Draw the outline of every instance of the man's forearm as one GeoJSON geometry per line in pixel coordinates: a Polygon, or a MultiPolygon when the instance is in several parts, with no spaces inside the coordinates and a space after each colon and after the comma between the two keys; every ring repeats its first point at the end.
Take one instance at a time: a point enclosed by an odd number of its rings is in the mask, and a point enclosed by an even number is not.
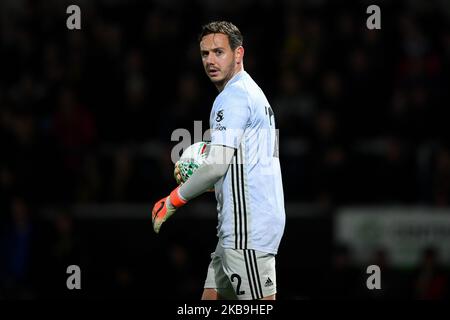
{"type": "Polygon", "coordinates": [[[225,175],[232,160],[235,150],[234,148],[223,146],[212,145],[203,165],[201,165],[185,183],[179,188],[179,193],[182,198],[186,200],[190,200],[212,188],[217,181],[225,175]]]}

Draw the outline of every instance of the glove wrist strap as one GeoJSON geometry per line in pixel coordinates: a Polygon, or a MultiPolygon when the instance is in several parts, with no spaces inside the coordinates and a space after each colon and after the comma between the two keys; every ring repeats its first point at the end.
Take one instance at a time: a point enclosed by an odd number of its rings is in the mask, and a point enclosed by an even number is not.
{"type": "Polygon", "coordinates": [[[187,200],[183,199],[179,193],[179,189],[180,187],[175,188],[170,194],[170,201],[173,206],[177,208],[178,208],[182,206],[187,203],[187,200]]]}

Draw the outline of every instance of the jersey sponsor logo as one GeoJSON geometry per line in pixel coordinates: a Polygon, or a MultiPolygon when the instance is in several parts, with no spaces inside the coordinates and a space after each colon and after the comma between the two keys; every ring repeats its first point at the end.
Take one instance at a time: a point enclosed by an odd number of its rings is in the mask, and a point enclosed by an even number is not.
{"type": "Polygon", "coordinates": [[[220,122],[222,121],[224,117],[223,112],[223,110],[219,110],[216,114],[216,122],[220,122]]]}
{"type": "Polygon", "coordinates": [[[214,130],[221,131],[225,131],[227,128],[226,127],[221,125],[222,124],[217,124],[214,128],[214,130]]]}

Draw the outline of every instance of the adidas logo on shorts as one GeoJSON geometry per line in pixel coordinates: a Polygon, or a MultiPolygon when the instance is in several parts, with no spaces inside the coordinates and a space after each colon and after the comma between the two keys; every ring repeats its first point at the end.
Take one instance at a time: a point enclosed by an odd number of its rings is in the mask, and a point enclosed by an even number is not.
{"type": "Polygon", "coordinates": [[[266,287],[272,286],[273,284],[272,280],[268,277],[264,285],[266,287]]]}

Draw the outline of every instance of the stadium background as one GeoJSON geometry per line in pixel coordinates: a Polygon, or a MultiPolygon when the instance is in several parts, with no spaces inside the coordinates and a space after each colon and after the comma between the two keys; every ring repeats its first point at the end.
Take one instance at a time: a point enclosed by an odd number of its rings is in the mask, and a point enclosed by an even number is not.
{"type": "Polygon", "coordinates": [[[300,1],[136,1],[114,0],[92,1],[54,1],[2,0],[0,6],[0,127],[2,148],[0,166],[0,299],[66,298],[129,298],[199,299],[211,251],[215,248],[216,218],[212,193],[200,196],[170,220],[157,238],[151,229],[150,206],[174,187],[170,150],[177,142],[169,139],[176,128],[194,129],[193,120],[201,120],[206,131],[209,111],[217,91],[203,73],[198,50],[197,36],[202,24],[217,19],[233,21],[244,34],[245,68],[263,89],[273,107],[280,132],[280,151],[288,222],[277,260],[279,299],[376,299],[395,298],[418,299],[449,299],[449,264],[442,249],[450,245],[450,160],[449,145],[450,7],[447,1],[367,1],[351,2],[318,0],[300,1]],[[347,243],[338,237],[346,209],[355,211],[369,219],[403,214],[408,224],[408,212],[417,210],[424,224],[437,218],[445,222],[425,230],[409,230],[410,241],[415,241],[415,260],[411,264],[394,263],[392,248],[375,244],[367,251],[364,263],[353,248],[364,239],[347,243]],[[382,291],[366,289],[366,268],[371,263],[382,267],[382,291]],[[66,267],[75,264],[82,269],[82,290],[66,290],[66,267]],[[72,3],[81,6],[81,31],[66,29],[66,7],[72,3]],[[372,4],[380,5],[382,30],[366,29],[366,7],[372,4]]]}

